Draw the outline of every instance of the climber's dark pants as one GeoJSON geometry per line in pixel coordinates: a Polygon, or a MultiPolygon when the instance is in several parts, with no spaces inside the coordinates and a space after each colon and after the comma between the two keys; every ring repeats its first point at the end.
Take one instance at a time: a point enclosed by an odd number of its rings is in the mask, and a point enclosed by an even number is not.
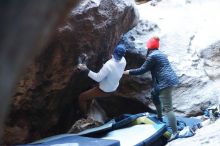
{"type": "Polygon", "coordinates": [[[172,100],[172,93],[173,87],[169,87],[164,89],[163,89],[158,92],[159,93],[152,92],[153,99],[153,103],[155,104],[157,111],[158,118],[162,118],[162,112],[163,110],[167,117],[168,118],[169,126],[171,126],[171,127],[173,131],[173,133],[176,133],[177,131],[177,124],[175,115],[173,111],[172,100]]]}

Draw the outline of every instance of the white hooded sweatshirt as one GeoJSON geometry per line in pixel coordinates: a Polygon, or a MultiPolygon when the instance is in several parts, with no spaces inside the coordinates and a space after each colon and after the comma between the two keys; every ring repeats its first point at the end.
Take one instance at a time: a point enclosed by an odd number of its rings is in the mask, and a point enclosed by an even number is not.
{"type": "Polygon", "coordinates": [[[126,61],[124,57],[121,58],[121,60],[117,60],[113,57],[105,63],[98,73],[92,72],[94,71],[89,71],[89,72],[88,76],[92,79],[98,82],[99,82],[99,87],[102,91],[107,92],[112,92],[116,90],[119,85],[119,82],[122,76],[126,65],[126,61]]]}

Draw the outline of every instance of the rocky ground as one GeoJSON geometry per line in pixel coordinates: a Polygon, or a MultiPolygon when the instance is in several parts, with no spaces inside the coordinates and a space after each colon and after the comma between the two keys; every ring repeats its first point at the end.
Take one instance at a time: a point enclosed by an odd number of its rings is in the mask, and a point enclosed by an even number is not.
{"type": "Polygon", "coordinates": [[[209,125],[207,125],[202,128],[197,130],[195,135],[193,137],[185,138],[180,138],[173,141],[167,144],[166,146],[187,146],[185,145],[192,146],[219,146],[220,144],[220,119],[216,121],[216,122],[209,125]]]}

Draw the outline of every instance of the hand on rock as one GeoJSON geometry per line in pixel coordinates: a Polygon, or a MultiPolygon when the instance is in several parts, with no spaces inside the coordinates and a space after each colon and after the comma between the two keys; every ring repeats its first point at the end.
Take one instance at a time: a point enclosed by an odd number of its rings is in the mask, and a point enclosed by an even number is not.
{"type": "Polygon", "coordinates": [[[82,70],[80,71],[85,71],[89,69],[87,68],[86,64],[78,64],[77,69],[82,70]]]}
{"type": "Polygon", "coordinates": [[[87,76],[89,74],[89,70],[86,64],[78,64],[77,67],[77,69],[81,72],[85,73],[87,76]]]}

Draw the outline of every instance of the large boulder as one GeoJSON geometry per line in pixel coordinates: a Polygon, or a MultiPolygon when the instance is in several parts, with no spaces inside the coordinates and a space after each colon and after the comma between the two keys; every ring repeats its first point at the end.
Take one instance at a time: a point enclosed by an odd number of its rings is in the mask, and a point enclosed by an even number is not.
{"type": "Polygon", "coordinates": [[[27,0],[19,1],[8,0],[6,1],[0,1],[0,20],[1,18],[0,29],[1,36],[0,43],[0,81],[0,96],[1,94],[0,103],[0,145],[2,141],[2,135],[4,122],[9,109],[9,105],[11,101],[11,96],[13,96],[16,85],[18,81],[19,81],[24,70],[30,62],[32,62],[34,57],[42,50],[48,42],[54,32],[57,25],[63,21],[66,15],[70,8],[78,4],[79,0],[65,0],[61,1],[57,0],[37,1],[31,1],[27,0]]]}
{"type": "Polygon", "coordinates": [[[48,45],[39,55],[32,64],[30,64],[23,78],[18,85],[12,101],[10,113],[6,122],[4,138],[4,144],[19,144],[28,142],[48,136],[66,132],[71,127],[73,123],[81,117],[78,105],[78,95],[82,92],[92,87],[95,83],[84,74],[74,69],[79,60],[79,56],[83,53],[86,53],[88,57],[88,67],[95,71],[99,70],[104,62],[110,57],[113,50],[123,34],[132,28],[137,23],[138,17],[132,1],[124,0],[92,0],[88,1],[82,2],[77,7],[73,8],[67,17],[65,22],[58,27],[54,37],[48,45]]]}
{"type": "MultiPolygon", "coordinates": [[[[165,1],[158,2],[156,6],[152,6],[150,2],[142,5],[137,5],[140,13],[140,20],[138,24],[123,37],[122,42],[127,45],[129,49],[127,57],[127,69],[139,67],[143,62],[146,54],[146,41],[152,36],[156,35],[160,37],[160,50],[166,54],[178,76],[181,84],[175,90],[173,94],[174,104],[175,111],[182,115],[189,116],[194,116],[201,115],[206,108],[219,102],[220,102],[220,91],[218,90],[219,86],[219,59],[220,51],[219,41],[220,39],[218,26],[219,28],[220,21],[216,21],[215,14],[220,4],[217,0],[211,2],[207,0],[199,1],[182,0],[178,1],[172,0],[163,0],[165,1]]],[[[151,77],[149,72],[141,76],[133,77],[128,77],[123,82],[125,90],[121,93],[131,96],[143,99],[144,102],[150,100],[151,77]]]]}

